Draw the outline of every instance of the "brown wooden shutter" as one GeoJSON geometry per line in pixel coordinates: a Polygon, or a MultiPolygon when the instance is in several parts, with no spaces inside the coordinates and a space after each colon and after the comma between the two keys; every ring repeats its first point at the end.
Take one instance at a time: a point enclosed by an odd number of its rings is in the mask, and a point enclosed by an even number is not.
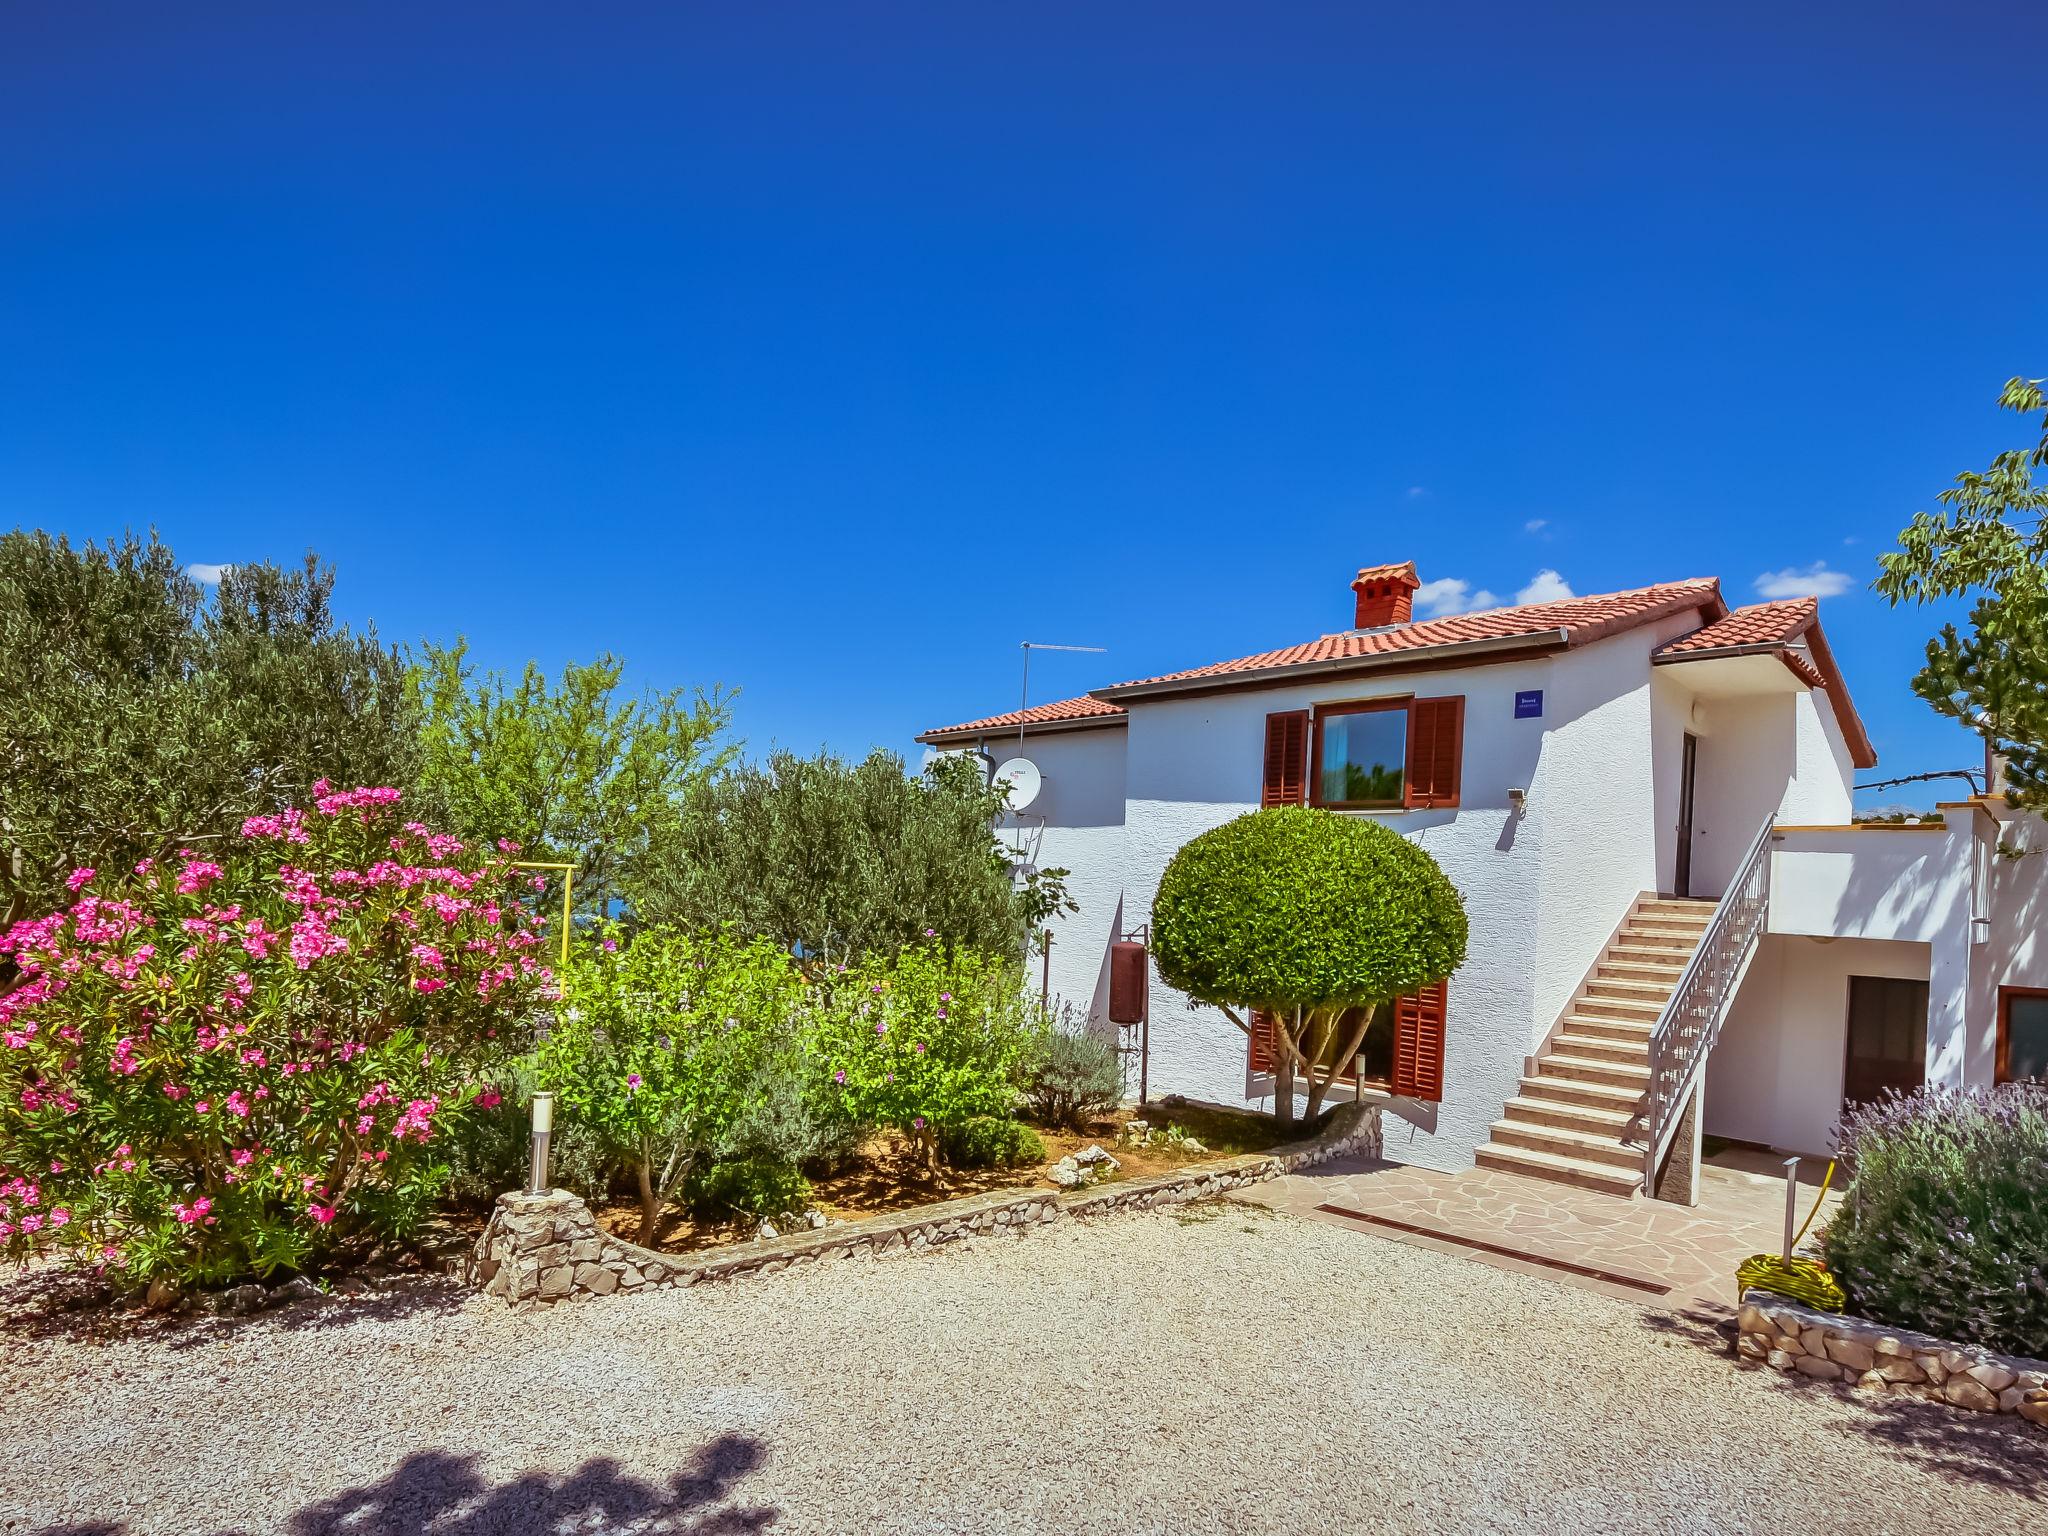
{"type": "Polygon", "coordinates": [[[1406,804],[1410,807],[1438,808],[1455,807],[1459,804],[1462,751],[1462,726],[1465,700],[1463,696],[1415,699],[1411,704],[1406,772],[1406,804]]]}
{"type": "Polygon", "coordinates": [[[1307,799],[1307,753],[1309,729],[1309,712],[1304,710],[1271,713],[1267,715],[1261,806],[1303,805],[1307,799]]]}
{"type": "Polygon", "coordinates": [[[1248,1042],[1248,1070],[1255,1074],[1265,1074],[1273,1071],[1274,1055],[1272,1035],[1274,1020],[1270,1014],[1262,1010],[1253,1010],[1250,1017],[1252,1029],[1248,1042]]]}
{"type": "Polygon", "coordinates": [[[1447,983],[1441,981],[1395,1001],[1392,1091],[1397,1095],[1432,1102],[1442,1101],[1446,1025],[1447,983]]]}

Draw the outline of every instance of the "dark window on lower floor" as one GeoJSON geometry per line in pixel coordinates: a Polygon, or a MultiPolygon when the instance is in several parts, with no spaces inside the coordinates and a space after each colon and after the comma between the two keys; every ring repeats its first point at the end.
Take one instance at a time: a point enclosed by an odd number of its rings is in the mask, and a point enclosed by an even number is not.
{"type": "Polygon", "coordinates": [[[2048,991],[2020,988],[2000,988],[1996,1078],[1999,1083],[2031,1079],[2048,1079],[2048,991]]]}
{"type": "Polygon", "coordinates": [[[1904,1093],[1916,1090],[1924,1084],[1926,1027],[1929,989],[1927,981],[1853,975],[1850,979],[1844,1093],[1845,1102],[1852,1105],[1873,1101],[1889,1089],[1904,1093]]]}

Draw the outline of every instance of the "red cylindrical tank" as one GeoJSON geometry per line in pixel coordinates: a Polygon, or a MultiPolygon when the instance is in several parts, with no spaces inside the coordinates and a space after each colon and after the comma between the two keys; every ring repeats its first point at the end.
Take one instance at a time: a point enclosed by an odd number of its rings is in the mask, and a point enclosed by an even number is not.
{"type": "Polygon", "coordinates": [[[1144,944],[1120,940],[1110,946],[1110,964],[1109,1019],[1117,1024],[1134,1024],[1143,1021],[1146,1015],[1146,999],[1148,983],[1147,952],[1144,944]]]}

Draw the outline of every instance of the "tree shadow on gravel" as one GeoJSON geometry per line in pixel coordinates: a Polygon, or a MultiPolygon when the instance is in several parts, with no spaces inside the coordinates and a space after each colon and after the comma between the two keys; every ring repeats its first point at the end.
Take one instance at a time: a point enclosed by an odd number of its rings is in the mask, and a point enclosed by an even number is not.
{"type": "Polygon", "coordinates": [[[1667,1312],[1646,1312],[1640,1321],[1649,1331],[1690,1343],[1729,1360],[1733,1377],[1746,1387],[1832,1401],[1855,1411],[1852,1421],[1838,1426],[1840,1432],[1868,1440],[1944,1478],[1962,1480],[2048,1502],[2048,1435],[2012,1416],[1981,1414],[1907,1397],[1850,1391],[1845,1385],[1735,1362],[1734,1345],[1738,1330],[1734,1309],[1705,1299],[1667,1312]]]}
{"type": "MultiPolygon", "coordinates": [[[[658,1484],[626,1472],[610,1458],[593,1459],[564,1477],[531,1472],[493,1487],[478,1474],[474,1457],[427,1451],[408,1458],[376,1483],[343,1491],[260,1527],[297,1536],[549,1536],[562,1531],[671,1533],[676,1536],[738,1536],[767,1529],[780,1517],[777,1508],[739,1503],[736,1485],[765,1460],[765,1447],[753,1437],[728,1433],[700,1447],[688,1467],[658,1484]]],[[[128,1536],[128,1527],[97,1522],[46,1528],[34,1536],[128,1536]]],[[[245,1527],[218,1536],[251,1536],[245,1527]]]]}
{"type": "Polygon", "coordinates": [[[1963,1481],[2019,1495],[2037,1503],[2048,1502],[2048,1435],[2013,1416],[1982,1414],[1907,1398],[1848,1393],[1827,1383],[1792,1382],[1774,1372],[1753,1373],[1772,1377],[1785,1392],[1815,1387],[1843,1399],[1860,1411],[1855,1422],[1841,1426],[1841,1432],[1875,1443],[1945,1479],[1963,1481]]]}
{"type": "Polygon", "coordinates": [[[1662,1310],[1646,1311],[1639,1320],[1645,1329],[1666,1338],[1732,1357],[1738,1329],[1735,1310],[1723,1304],[1702,1297],[1662,1310]]]}
{"type": "Polygon", "coordinates": [[[53,1340],[108,1345],[143,1338],[177,1350],[216,1344],[225,1338],[253,1330],[312,1331],[350,1327],[358,1323],[455,1313],[478,1293],[449,1277],[408,1275],[381,1282],[379,1288],[292,1302],[248,1315],[171,1314],[123,1307],[89,1277],[74,1271],[53,1269],[23,1274],[0,1288],[0,1340],[53,1340]]]}

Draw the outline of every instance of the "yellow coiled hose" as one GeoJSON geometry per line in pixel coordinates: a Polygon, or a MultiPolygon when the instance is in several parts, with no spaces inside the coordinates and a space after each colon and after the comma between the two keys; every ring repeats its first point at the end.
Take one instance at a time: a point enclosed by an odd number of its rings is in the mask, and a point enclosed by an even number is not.
{"type": "MultiPolygon", "coordinates": [[[[1784,1255],[1756,1254],[1748,1258],[1737,1268],[1738,1292],[1752,1287],[1766,1289],[1824,1311],[1841,1312],[1846,1304],[1845,1294],[1826,1267],[1816,1259],[1784,1255]]],[[[1838,1166],[1832,1159],[1812,1209],[1790,1246],[1795,1252],[1817,1217],[1838,1166]]]]}

